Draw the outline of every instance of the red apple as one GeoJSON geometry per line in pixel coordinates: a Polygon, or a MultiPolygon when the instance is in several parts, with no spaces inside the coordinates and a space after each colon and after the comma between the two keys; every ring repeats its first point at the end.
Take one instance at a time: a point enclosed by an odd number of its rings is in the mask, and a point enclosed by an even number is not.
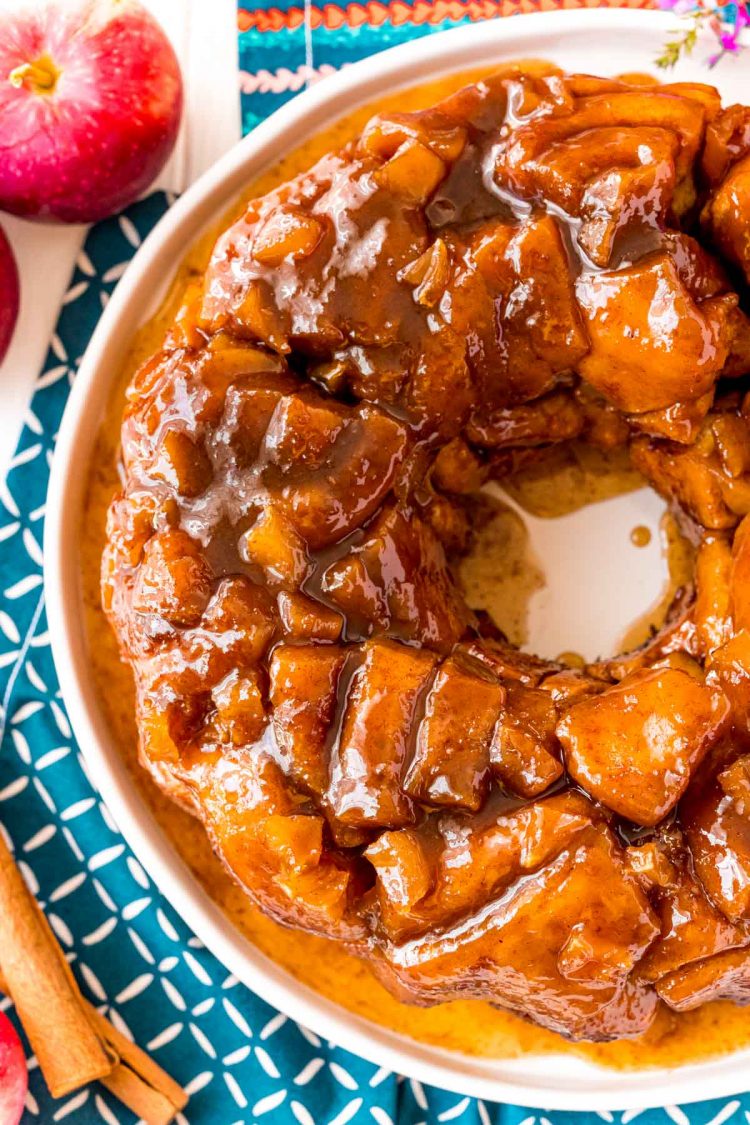
{"type": "Polygon", "coordinates": [[[140,196],[159,173],[173,149],[182,113],[182,84],[178,62],[165,32],[137,0],[52,0],[11,13],[0,12],[0,208],[28,218],[90,223],[122,210],[140,196]]]}
{"type": "Polygon", "coordinates": [[[15,259],[9,243],[1,228],[0,230],[0,362],[2,362],[11,340],[17,319],[19,307],[19,279],[15,259]]]}
{"type": "Polygon", "coordinates": [[[24,1049],[10,1020],[0,1011],[0,1125],[18,1125],[22,1117],[28,1084],[27,1068],[24,1049]]]}

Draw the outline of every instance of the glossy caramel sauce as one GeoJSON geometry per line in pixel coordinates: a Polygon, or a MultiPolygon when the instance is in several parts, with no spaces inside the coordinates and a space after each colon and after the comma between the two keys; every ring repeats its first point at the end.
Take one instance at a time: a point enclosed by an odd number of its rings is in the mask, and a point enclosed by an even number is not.
{"type": "MultiPolygon", "coordinates": [[[[99,692],[100,706],[139,792],[169,841],[213,900],[248,940],[305,984],[352,1011],[421,1042],[477,1056],[496,1058],[555,1052],[577,1055],[609,1067],[628,1069],[676,1065],[725,1053],[750,1043],[750,1014],[728,1003],[713,1003],[680,1016],[662,1007],[648,1033],[640,1039],[597,1044],[573,1043],[481,1001],[456,1001],[425,1009],[401,1004],[376,981],[365,964],[329,941],[278,926],[252,905],[213,854],[202,826],[164,796],[138,764],[132,671],[119,659],[116,643],[100,606],[99,575],[106,510],[118,482],[116,469],[123,390],[141,361],[159,346],[186,285],[203,270],[216,233],[209,233],[188,255],[159,314],[136,337],[112,396],[92,461],[85,516],[81,528],[81,567],[92,677],[99,692]]],[[[495,504],[480,526],[478,547],[462,565],[461,578],[471,604],[489,608],[515,643],[524,642],[524,611],[530,595],[545,580],[542,564],[528,555],[528,538],[518,514],[495,504]]],[[[552,518],[587,503],[642,486],[642,479],[617,455],[606,459],[590,447],[556,450],[543,466],[535,465],[508,482],[508,490],[527,511],[552,518]]],[[[284,157],[251,185],[245,198],[263,194],[309,166],[323,154],[355,136],[376,108],[416,109],[431,103],[479,76],[475,73],[456,75],[361,108],[284,157]]],[[[661,620],[675,587],[691,572],[692,556],[672,521],[666,520],[663,537],[671,580],[663,600],[634,625],[628,644],[643,640],[661,620]]],[[[582,659],[574,652],[561,655],[573,667],[582,659]]],[[[229,217],[242,210],[240,201],[229,217]]]]}

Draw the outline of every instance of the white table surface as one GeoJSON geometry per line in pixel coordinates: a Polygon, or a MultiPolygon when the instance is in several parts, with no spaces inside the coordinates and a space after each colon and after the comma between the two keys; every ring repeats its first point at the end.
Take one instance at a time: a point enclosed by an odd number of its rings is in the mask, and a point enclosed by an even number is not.
{"type": "MultiPolygon", "coordinates": [[[[185,112],[183,126],[172,158],[156,185],[180,192],[241,136],[238,82],[236,0],[143,0],[169,33],[181,63],[185,85],[185,112]]],[[[0,214],[0,222],[13,246],[21,277],[21,314],[10,350],[0,368],[0,481],[10,466],[33,389],[47,351],[59,310],[86,233],[86,228],[35,224],[0,214]]],[[[0,0],[0,8],[17,7],[17,0],[0,0]]]]}

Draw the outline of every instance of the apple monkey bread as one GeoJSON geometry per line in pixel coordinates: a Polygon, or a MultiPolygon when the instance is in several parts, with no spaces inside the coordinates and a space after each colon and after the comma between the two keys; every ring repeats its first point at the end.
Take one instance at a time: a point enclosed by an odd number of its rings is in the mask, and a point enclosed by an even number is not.
{"type": "Polygon", "coordinates": [[[135,676],[141,761],[164,791],[199,817],[224,864],[256,904],[277,921],[346,943],[402,1000],[427,1005],[459,997],[481,997],[572,1038],[609,1039],[643,1033],[661,1002],[682,1011],[716,998],[750,1003],[750,516],[750,322],[741,305],[750,277],[750,108],[722,105],[713,87],[695,84],[649,85],[564,73],[542,66],[507,68],[424,111],[373,116],[358,139],[248,207],[215,245],[205,277],[189,291],[163,345],[131,381],[122,428],[122,491],[111,504],[103,566],[103,604],[135,676]],[[633,464],[672,505],[698,546],[695,573],[660,630],[642,649],[576,670],[519,652],[490,621],[468,609],[452,567],[472,542],[471,496],[539,450],[576,438],[603,447],[626,446],[633,464]]]}

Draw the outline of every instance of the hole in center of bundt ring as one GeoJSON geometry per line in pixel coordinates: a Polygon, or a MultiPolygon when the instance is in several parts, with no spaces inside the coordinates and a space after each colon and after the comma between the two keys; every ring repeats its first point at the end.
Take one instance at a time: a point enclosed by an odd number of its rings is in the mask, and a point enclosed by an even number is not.
{"type": "Polygon", "coordinates": [[[552,660],[564,654],[567,663],[609,657],[639,646],[662,624],[677,589],[691,579],[694,550],[680,534],[663,501],[628,464],[625,453],[605,454],[590,447],[576,445],[557,450],[527,469],[485,488],[476,512],[474,547],[458,566],[461,584],[472,608],[485,611],[516,646],[552,660]]]}

